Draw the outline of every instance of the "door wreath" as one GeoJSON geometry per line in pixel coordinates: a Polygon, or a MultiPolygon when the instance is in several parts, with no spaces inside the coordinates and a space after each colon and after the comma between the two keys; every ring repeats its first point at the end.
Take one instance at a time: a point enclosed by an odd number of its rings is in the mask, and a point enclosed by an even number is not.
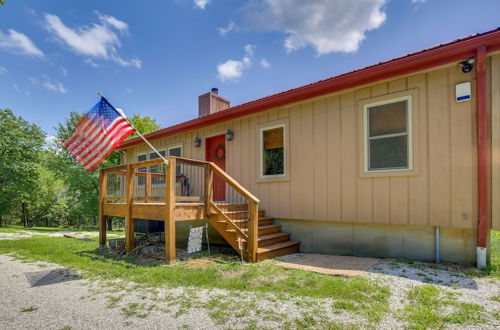
{"type": "Polygon", "coordinates": [[[225,149],[223,145],[221,144],[219,144],[215,150],[214,153],[216,154],[214,155],[216,160],[221,160],[225,159],[225,149]]]}

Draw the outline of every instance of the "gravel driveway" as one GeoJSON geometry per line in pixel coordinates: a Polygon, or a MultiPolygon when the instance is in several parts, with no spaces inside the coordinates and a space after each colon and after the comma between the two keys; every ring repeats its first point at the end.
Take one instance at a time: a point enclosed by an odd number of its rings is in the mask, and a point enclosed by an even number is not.
{"type": "MultiPolygon", "coordinates": [[[[286,299],[266,294],[241,293],[215,289],[211,290],[184,288],[158,290],[120,282],[89,281],[80,279],[66,269],[54,265],[25,263],[0,254],[0,294],[2,301],[0,312],[0,329],[120,329],[125,328],[160,329],[190,328],[194,329],[235,328],[272,328],[297,327],[290,321],[299,318],[307,320],[307,316],[322,311],[331,323],[342,327],[374,327],[362,317],[349,311],[332,312],[332,299],[295,298],[286,299]]],[[[432,284],[457,293],[457,299],[483,306],[490,314],[488,324],[469,325],[462,328],[472,328],[497,329],[500,325],[491,314],[499,311],[500,303],[493,298],[500,296],[498,280],[471,278],[446,269],[422,270],[422,264],[415,263],[411,264],[387,260],[375,265],[366,276],[388,284],[392,292],[390,307],[391,311],[398,311],[406,305],[406,293],[411,287],[432,284]]],[[[376,327],[382,329],[404,328],[406,324],[394,313],[388,313],[376,327]]],[[[320,323],[312,328],[323,328],[320,323]]]]}

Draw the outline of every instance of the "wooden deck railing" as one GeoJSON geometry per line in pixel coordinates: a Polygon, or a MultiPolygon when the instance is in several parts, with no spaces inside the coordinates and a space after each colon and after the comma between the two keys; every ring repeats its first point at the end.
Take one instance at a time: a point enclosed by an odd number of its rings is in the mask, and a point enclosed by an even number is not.
{"type": "MultiPolygon", "coordinates": [[[[167,262],[175,261],[175,229],[176,209],[188,205],[202,205],[206,219],[216,215],[218,221],[226,222],[242,245],[245,259],[255,262],[258,245],[258,222],[259,200],[219,167],[210,162],[202,161],[179,157],[168,157],[166,165],[162,159],[157,159],[106,168],[100,171],[100,245],[106,245],[106,216],[105,207],[110,204],[125,204],[126,247],[129,252],[134,249],[134,226],[133,215],[138,212],[133,211],[135,207],[146,210],[148,205],[164,204],[165,238],[165,250],[167,262]],[[214,178],[218,178],[217,188],[221,190],[221,180],[224,184],[224,201],[214,201],[214,178]]],[[[146,211],[143,218],[148,220],[146,211]]]]}

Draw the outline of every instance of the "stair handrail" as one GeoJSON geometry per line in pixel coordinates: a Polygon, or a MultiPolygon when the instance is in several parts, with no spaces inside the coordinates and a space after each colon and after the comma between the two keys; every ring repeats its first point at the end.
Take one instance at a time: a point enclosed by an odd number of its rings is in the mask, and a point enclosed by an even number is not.
{"type": "Polygon", "coordinates": [[[220,214],[229,225],[241,236],[247,241],[248,241],[248,235],[243,232],[224,212],[214,203],[213,202],[209,202],[211,207],[216,210],[218,214],[220,214]]]}
{"type": "Polygon", "coordinates": [[[210,216],[213,210],[222,215],[222,219],[235,229],[239,235],[247,238],[247,261],[255,262],[257,258],[258,242],[258,228],[259,206],[260,200],[246,189],[232,177],[213,162],[192,159],[181,157],[171,157],[168,158],[174,158],[178,161],[195,165],[204,164],[206,171],[205,181],[206,193],[205,199],[207,216],[210,216]],[[212,188],[214,175],[218,176],[239,193],[248,201],[248,230],[246,234],[219,208],[213,203],[213,193],[212,188]]]}
{"type": "MultiPolygon", "coordinates": [[[[248,191],[233,178],[213,162],[209,162],[209,165],[215,175],[216,174],[248,200],[248,218],[247,247],[247,260],[253,262],[257,262],[258,238],[258,228],[259,206],[260,200],[248,191]]],[[[212,199],[206,203],[213,203],[212,199]]],[[[231,220],[229,224],[235,225],[231,220]]],[[[228,217],[227,216],[223,218],[227,221],[228,217]]]]}

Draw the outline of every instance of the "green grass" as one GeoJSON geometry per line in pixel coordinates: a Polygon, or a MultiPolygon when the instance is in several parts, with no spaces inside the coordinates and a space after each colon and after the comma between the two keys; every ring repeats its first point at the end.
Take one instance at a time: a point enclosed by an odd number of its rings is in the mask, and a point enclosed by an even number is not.
{"type": "MultiPolygon", "coordinates": [[[[88,242],[55,237],[33,236],[32,238],[13,240],[0,240],[0,254],[15,253],[20,259],[51,262],[81,271],[84,277],[112,280],[119,279],[137,284],[144,287],[165,287],[169,288],[182,287],[215,288],[262,293],[272,293],[281,298],[296,297],[332,298],[341,301],[345,304],[354,304],[363,308],[358,312],[372,321],[378,321],[387,310],[390,291],[385,285],[362,277],[347,279],[296,270],[286,270],[280,267],[275,267],[273,261],[242,265],[237,258],[219,257],[217,262],[210,263],[206,268],[191,267],[189,262],[179,262],[170,267],[156,261],[142,261],[132,257],[111,255],[105,250],[97,250],[97,241],[88,242]]],[[[128,313],[134,314],[135,308],[127,308],[128,313]]]]}
{"type": "Polygon", "coordinates": [[[23,308],[22,307],[21,312],[25,313],[26,312],[33,312],[37,310],[38,308],[34,306],[29,306],[31,307],[23,308]]]}
{"type": "Polygon", "coordinates": [[[491,263],[487,270],[486,270],[488,274],[494,276],[498,278],[500,278],[500,231],[491,231],[491,239],[490,243],[491,249],[491,263]]]}
{"type": "Polygon", "coordinates": [[[401,310],[400,318],[408,322],[411,329],[438,329],[453,325],[465,325],[486,323],[487,321],[483,313],[485,308],[476,304],[459,302],[456,299],[456,294],[444,290],[436,286],[428,285],[414,287],[409,291],[407,296],[408,304],[405,308],[401,310]]]}
{"type": "MultiPolygon", "coordinates": [[[[92,227],[73,228],[53,227],[27,227],[11,225],[6,226],[0,226],[0,232],[7,233],[15,233],[23,231],[26,231],[38,233],[48,233],[61,231],[66,230],[77,232],[97,232],[99,229],[92,227]]],[[[124,234],[123,230],[121,231],[109,231],[108,229],[107,233],[120,234],[124,234]]]]}

